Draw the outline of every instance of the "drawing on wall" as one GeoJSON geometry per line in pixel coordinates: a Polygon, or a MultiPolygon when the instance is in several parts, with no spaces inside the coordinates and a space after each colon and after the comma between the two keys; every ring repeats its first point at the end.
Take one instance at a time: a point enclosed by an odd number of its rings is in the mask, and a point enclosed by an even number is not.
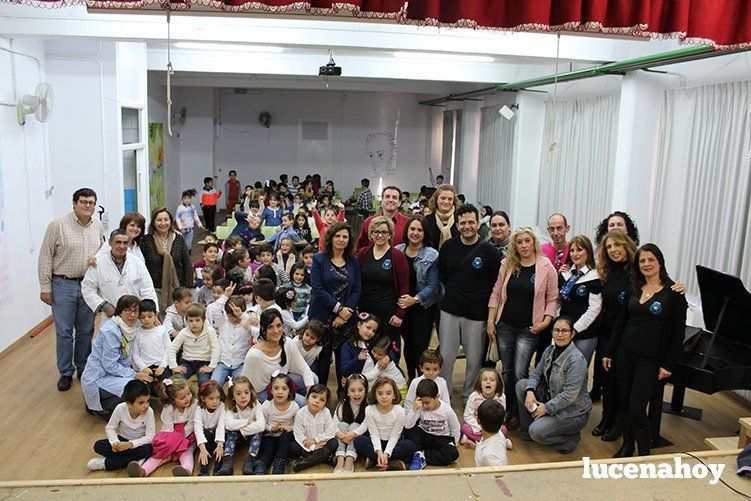
{"type": "Polygon", "coordinates": [[[396,170],[396,158],[397,146],[395,134],[383,130],[382,132],[372,133],[367,136],[365,140],[366,152],[369,158],[372,171],[376,177],[386,174],[394,174],[396,170]]]}
{"type": "Polygon", "coordinates": [[[150,203],[152,208],[164,205],[164,127],[162,123],[154,123],[150,122],[148,130],[149,179],[150,195],[150,203]]]}

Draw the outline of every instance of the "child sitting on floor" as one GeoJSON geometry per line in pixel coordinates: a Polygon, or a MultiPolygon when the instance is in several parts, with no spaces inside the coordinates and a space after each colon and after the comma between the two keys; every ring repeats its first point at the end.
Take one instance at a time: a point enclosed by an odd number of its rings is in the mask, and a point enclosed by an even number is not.
{"type": "Polygon", "coordinates": [[[439,392],[439,398],[448,405],[450,406],[450,394],[445,379],[439,375],[443,366],[443,358],[438,350],[427,349],[420,355],[419,366],[422,375],[412,380],[409,386],[407,394],[405,398],[404,405],[405,409],[410,409],[414,403],[416,396],[416,389],[419,382],[425,379],[429,379],[435,381],[438,386],[439,392]]]}
{"type": "MultiPolygon", "coordinates": [[[[506,402],[502,378],[498,372],[490,367],[481,369],[472,394],[468,398],[463,417],[464,421],[461,428],[462,435],[460,442],[469,448],[474,449],[477,443],[482,439],[482,434],[480,425],[477,419],[477,409],[486,399],[491,399],[499,403],[505,410],[506,402]]],[[[510,450],[512,448],[512,444],[510,440],[506,438],[506,448],[510,450]]],[[[505,425],[501,429],[505,437],[507,433],[505,425]]]]}
{"type": "Polygon", "coordinates": [[[284,474],[288,460],[290,447],[293,437],[293,428],[295,416],[299,410],[298,404],[294,401],[296,395],[292,379],[286,374],[280,373],[272,376],[270,383],[270,394],[272,398],[265,401],[262,406],[266,424],[265,432],[261,444],[259,459],[254,468],[254,474],[265,475],[270,465],[272,468],[272,474],[284,474]]]}
{"type": "Polygon", "coordinates": [[[328,388],[321,384],[314,384],[308,391],[305,407],[301,408],[296,415],[293,430],[295,439],[290,448],[293,456],[298,458],[293,464],[293,469],[295,473],[328,461],[334,456],[338,443],[335,437],[336,429],[331,413],[326,407],[330,394],[328,388]]]}
{"type": "Polygon", "coordinates": [[[199,476],[209,476],[209,461],[213,457],[215,461],[214,476],[219,472],[223,455],[223,446],[225,439],[225,431],[224,424],[225,418],[224,395],[222,387],[212,380],[200,386],[199,390],[198,405],[194,419],[194,427],[197,445],[199,449],[199,476]]]}
{"type": "Polygon", "coordinates": [[[438,398],[438,387],[434,380],[424,379],[417,385],[416,392],[417,397],[411,409],[407,409],[405,425],[405,437],[414,443],[416,451],[409,466],[410,470],[422,470],[426,465],[447,466],[456,461],[459,456],[457,448],[460,432],[460,427],[458,419],[452,408],[438,398]]]}
{"type": "Polygon", "coordinates": [[[353,374],[345,380],[343,397],[335,410],[334,419],[337,429],[336,437],[338,441],[338,448],[336,454],[336,465],[333,473],[354,473],[354,465],[357,458],[357,454],[354,444],[354,439],[364,434],[367,430],[367,425],[365,421],[366,398],[368,387],[367,379],[361,374],[353,374]]]}
{"type": "Polygon", "coordinates": [[[262,435],[265,428],[265,419],[255,391],[249,380],[244,376],[230,379],[225,422],[226,438],[222,465],[218,473],[220,475],[233,475],[233,457],[238,444],[248,443],[248,453],[243,463],[242,472],[246,476],[252,474],[257,458],[260,447],[262,435]]]}
{"type": "Polygon", "coordinates": [[[170,461],[179,461],[179,465],[174,467],[172,471],[174,476],[191,476],[194,464],[193,454],[195,450],[194,417],[196,406],[193,390],[189,382],[181,377],[166,378],[160,386],[160,396],[164,406],[161,414],[162,428],[152,441],[153,454],[142,466],[136,461],[131,461],[127,467],[129,477],[144,477],[149,475],[161,465],[170,461]]]}
{"type": "Polygon", "coordinates": [[[124,401],[116,406],[110,419],[105,428],[107,439],[99,440],[94,444],[94,451],[104,457],[91,458],[87,464],[88,471],[105,470],[111,471],[124,468],[132,461],[142,461],[150,457],[152,453],[152,440],[155,434],[155,422],[154,413],[149,404],[150,394],[147,384],[139,380],[132,380],[125,385],[123,396],[124,401]]]}
{"type": "Polygon", "coordinates": [[[220,344],[215,331],[206,320],[206,309],[203,305],[191,304],[186,311],[186,319],[187,327],[181,330],[172,342],[168,351],[169,366],[173,373],[180,374],[186,378],[190,378],[193,374],[197,374],[199,385],[209,381],[212,373],[219,361],[221,352],[220,344]],[[177,361],[177,354],[182,347],[182,358],[179,365],[177,361]]]}
{"type": "Polygon", "coordinates": [[[504,408],[501,404],[494,400],[487,400],[478,407],[477,413],[478,421],[481,427],[482,433],[482,439],[477,445],[475,452],[475,462],[478,467],[483,466],[504,466],[508,464],[508,459],[506,453],[506,439],[501,429],[506,417],[506,413],[504,408]]]}
{"type": "Polygon", "coordinates": [[[170,338],[164,325],[157,325],[158,320],[156,303],[150,299],[145,299],[140,302],[139,309],[139,319],[140,325],[137,329],[132,348],[133,363],[137,370],[153,377],[150,387],[152,394],[157,395],[159,385],[164,379],[170,376],[171,372],[168,368],[168,352],[170,344],[170,338]]]}

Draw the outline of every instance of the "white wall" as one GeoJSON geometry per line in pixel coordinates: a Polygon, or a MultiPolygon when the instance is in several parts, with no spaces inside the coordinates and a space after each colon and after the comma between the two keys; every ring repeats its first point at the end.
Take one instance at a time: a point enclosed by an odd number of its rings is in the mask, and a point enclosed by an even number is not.
{"type": "MultiPolygon", "coordinates": [[[[45,174],[48,160],[46,150],[45,127],[30,116],[24,127],[18,126],[15,106],[0,106],[0,173],[2,177],[2,218],[3,226],[0,230],[0,326],[0,353],[50,314],[50,308],[39,300],[39,289],[36,273],[39,249],[47,224],[53,216],[52,200],[44,195],[48,188],[45,174]]],[[[15,103],[17,97],[33,93],[38,81],[45,80],[44,47],[42,41],[14,40],[12,49],[30,55],[40,60],[40,66],[31,58],[0,51],[0,103],[15,103]]],[[[0,37],[0,47],[11,48],[11,41],[0,37]]],[[[51,121],[61,120],[60,114],[53,113],[51,121]]]]}
{"type": "MultiPolygon", "coordinates": [[[[218,90],[218,111],[220,122],[216,147],[218,185],[222,188],[230,170],[235,169],[242,184],[278,177],[283,172],[290,176],[319,172],[324,180],[331,179],[347,196],[363,177],[370,177],[375,187],[378,179],[372,172],[365,145],[367,134],[384,131],[394,132],[398,116],[396,173],[384,177],[384,184],[396,184],[409,190],[418,190],[420,186],[428,183],[427,166],[431,152],[430,146],[432,109],[418,104],[420,96],[412,94],[309,91],[250,91],[246,94],[236,94],[231,90],[218,90]],[[299,137],[301,121],[320,121],[329,123],[328,141],[318,153],[299,137]],[[272,115],[272,126],[268,129],[259,124],[258,117],[263,110],[272,115]]],[[[174,186],[173,191],[200,187],[202,178],[212,174],[213,97],[211,88],[179,88],[174,99],[176,107],[187,106],[189,119],[180,132],[180,184],[174,186]]]]}

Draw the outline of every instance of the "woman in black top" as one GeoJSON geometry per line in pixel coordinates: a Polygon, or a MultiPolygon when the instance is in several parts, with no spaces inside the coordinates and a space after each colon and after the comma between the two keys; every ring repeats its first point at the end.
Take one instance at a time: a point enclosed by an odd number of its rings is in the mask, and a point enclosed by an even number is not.
{"type": "Polygon", "coordinates": [[[499,252],[501,259],[505,258],[508,250],[510,239],[510,223],[509,216],[503,211],[497,211],[492,214],[489,223],[490,230],[489,241],[499,252]]]}
{"type": "Polygon", "coordinates": [[[193,271],[190,256],[190,251],[176,226],[174,218],[170,210],[165,207],[157,207],[152,211],[148,234],[141,239],[141,248],[146,266],[149,272],[160,300],[160,309],[163,313],[168,306],[172,304],[171,295],[174,289],[181,286],[191,288],[193,287],[193,271]]]}
{"type": "Polygon", "coordinates": [[[627,234],[619,231],[607,232],[599,244],[599,259],[597,268],[602,282],[602,298],[601,325],[595,361],[592,393],[598,394],[602,393],[602,420],[592,431],[593,436],[602,436],[603,441],[613,441],[621,436],[621,424],[618,418],[619,400],[614,369],[606,373],[602,367],[602,357],[608,346],[616,321],[623,310],[632,287],[629,274],[629,267],[637,250],[636,245],[627,234]]]}
{"type": "Polygon", "coordinates": [[[628,235],[637,246],[639,245],[639,232],[634,222],[628,213],[620,211],[615,211],[602,220],[596,229],[595,242],[598,243],[602,242],[602,239],[607,232],[614,231],[619,231],[628,235]]]}
{"type": "Polygon", "coordinates": [[[603,359],[603,366],[606,371],[610,370],[614,357],[620,397],[622,403],[623,445],[614,457],[629,457],[634,454],[636,441],[639,455],[649,455],[651,438],[650,425],[646,410],[649,402],[659,382],[671,376],[684,339],[687,305],[684,296],[669,287],[674,284],[666,272],[663,254],[657,246],[650,243],[639,248],[631,265],[634,278],[634,288],[626,307],[618,319],[607,354],[603,359]]]}
{"type": "Polygon", "coordinates": [[[601,294],[602,286],[599,275],[595,267],[593,245],[587,236],[579,235],[571,239],[568,258],[569,269],[559,274],[559,293],[560,315],[573,319],[576,333],[574,344],[584,356],[588,367],[591,360],[598,341],[600,322],[599,318],[602,300],[601,294]]]}

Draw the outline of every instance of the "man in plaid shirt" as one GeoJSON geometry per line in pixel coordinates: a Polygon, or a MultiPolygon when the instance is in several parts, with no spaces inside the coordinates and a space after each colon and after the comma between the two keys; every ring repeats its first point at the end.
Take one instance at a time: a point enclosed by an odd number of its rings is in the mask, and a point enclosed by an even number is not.
{"type": "Polygon", "coordinates": [[[369,188],[370,182],[366,177],[361,180],[362,191],[355,205],[359,212],[366,218],[372,214],[373,210],[372,200],[373,198],[372,193],[369,188]]]}

